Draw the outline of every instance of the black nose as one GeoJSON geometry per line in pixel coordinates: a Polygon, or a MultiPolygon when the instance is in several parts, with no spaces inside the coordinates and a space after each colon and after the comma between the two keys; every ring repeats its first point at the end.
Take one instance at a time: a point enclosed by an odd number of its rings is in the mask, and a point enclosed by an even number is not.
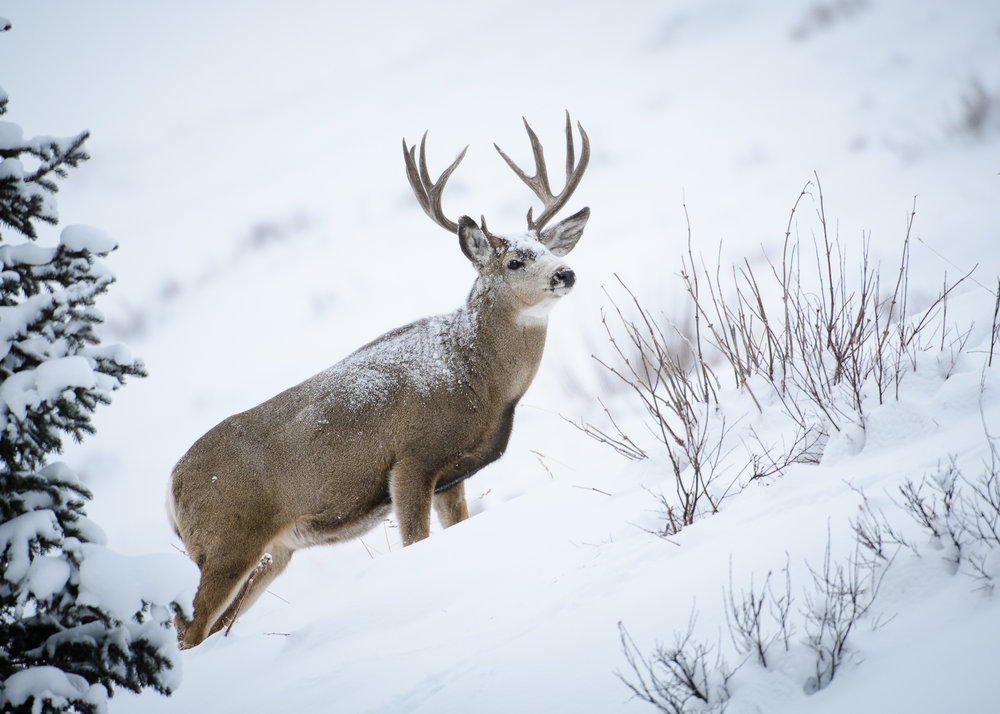
{"type": "Polygon", "coordinates": [[[552,279],[552,287],[557,287],[559,283],[561,283],[568,288],[573,286],[575,282],[575,274],[573,270],[569,269],[562,269],[555,273],[552,279]]]}

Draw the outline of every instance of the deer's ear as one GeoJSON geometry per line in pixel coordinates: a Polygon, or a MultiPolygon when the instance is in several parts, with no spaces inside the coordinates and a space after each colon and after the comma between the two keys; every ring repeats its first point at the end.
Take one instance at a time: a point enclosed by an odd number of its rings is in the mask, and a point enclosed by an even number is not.
{"type": "Polygon", "coordinates": [[[572,250],[580,238],[589,217],[589,208],[584,208],[579,212],[544,230],[539,237],[540,242],[544,245],[556,256],[564,256],[572,250]]]}
{"type": "Polygon", "coordinates": [[[458,235],[462,251],[471,262],[478,267],[484,266],[490,259],[492,251],[491,245],[486,235],[475,222],[468,215],[463,215],[458,221],[458,235]]]}

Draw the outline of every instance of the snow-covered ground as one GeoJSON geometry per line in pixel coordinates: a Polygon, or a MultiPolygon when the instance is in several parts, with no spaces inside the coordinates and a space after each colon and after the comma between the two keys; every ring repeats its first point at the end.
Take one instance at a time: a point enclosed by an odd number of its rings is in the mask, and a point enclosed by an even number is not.
{"type": "MultiPolygon", "coordinates": [[[[790,565],[796,601],[829,543],[834,559],[854,552],[850,522],[865,495],[918,540],[922,557],[901,550],[870,612],[850,638],[847,662],[828,688],[806,695],[809,662],[798,635],[769,671],[747,663],[732,677],[730,712],[993,711],[1000,603],[963,569],[956,574],[893,503],[898,485],[934,472],[951,457],[972,478],[989,454],[983,426],[1000,435],[999,368],[985,369],[1000,249],[1000,3],[899,0],[598,2],[270,3],[159,3],[11,0],[2,7],[15,29],[0,37],[0,82],[11,98],[8,115],[29,133],[67,135],[89,128],[92,160],[73,173],[58,196],[63,223],[93,223],[122,245],[109,261],[120,280],[103,302],[111,338],[145,359],[151,377],[131,382],[96,418],[97,435],[65,455],[96,495],[88,513],[108,531],[110,547],[127,554],[173,553],[192,596],[198,570],[178,551],[162,507],[167,476],[175,460],[212,424],[310,376],[389,328],[458,306],[474,278],[456,243],[424,217],[405,182],[399,139],[416,140],[427,129],[432,172],[472,145],[444,200],[447,213],[485,214],[495,230],[521,230],[531,196],[493,152],[494,140],[523,165],[531,163],[520,117],[527,117],[560,166],[564,109],[587,128],[595,155],[569,210],[589,205],[593,216],[571,260],[578,288],[554,311],[542,370],[520,406],[508,454],[468,482],[472,519],[404,550],[391,522],[353,543],[304,551],[231,631],[183,654],[183,681],[173,697],[116,695],[111,712],[343,711],[374,712],[649,711],[615,675],[630,674],[619,638],[619,620],[645,654],[685,630],[696,609],[696,635],[732,654],[721,597],[731,574],[737,589],[790,565]],[[630,464],[560,418],[599,420],[598,396],[623,405],[589,355],[608,351],[599,316],[619,273],[653,310],[676,314],[689,210],[695,251],[729,262],[779,253],[791,207],[815,171],[822,183],[827,218],[853,256],[870,232],[873,253],[892,274],[916,196],[909,292],[917,309],[948,279],[980,266],[949,302],[949,322],[974,326],[962,359],[945,367],[930,353],[903,383],[900,401],[871,409],[863,445],[832,439],[820,465],[796,465],[767,486],[754,484],[669,541],[647,533],[662,523],[652,492],[673,488],[663,457],[630,464]]],[[[811,202],[801,216],[803,240],[811,240],[811,202]]]]}

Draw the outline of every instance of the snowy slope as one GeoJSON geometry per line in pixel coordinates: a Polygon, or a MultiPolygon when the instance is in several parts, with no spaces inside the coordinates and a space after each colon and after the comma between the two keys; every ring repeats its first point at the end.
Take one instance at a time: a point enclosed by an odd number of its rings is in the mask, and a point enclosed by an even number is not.
{"type": "MultiPolygon", "coordinates": [[[[9,116],[30,131],[62,135],[88,128],[92,158],[59,193],[63,222],[92,222],[122,244],[110,261],[120,280],[104,303],[110,334],[146,360],[151,377],[130,383],[97,418],[98,435],[66,454],[96,494],[89,511],[119,552],[177,554],[161,505],[173,461],[210,426],[325,367],[388,328],[457,306],[474,276],[453,241],[423,217],[403,177],[399,141],[427,130],[432,169],[441,170],[467,143],[472,145],[444,200],[450,215],[483,213],[498,230],[520,229],[530,196],[493,152],[493,140],[524,164],[529,155],[520,117],[527,116],[558,166],[564,108],[583,123],[595,148],[591,166],[570,208],[590,205],[594,215],[570,261],[579,277],[576,291],[554,311],[543,368],[519,409],[509,452],[468,484],[473,519],[403,551],[390,524],[353,543],[298,553],[289,569],[230,633],[184,654],[183,684],[173,697],[116,695],[111,711],[648,711],[614,675],[627,669],[616,626],[622,620],[644,652],[685,628],[696,606],[699,634],[728,646],[721,594],[732,567],[737,584],[790,563],[799,585],[827,546],[842,557],[853,549],[848,518],[859,510],[858,487],[888,512],[897,484],[932,471],[952,453],[970,474],[988,453],[978,404],[996,279],[1000,271],[1000,7],[996,3],[868,0],[581,3],[509,2],[341,5],[308,2],[132,3],[11,0],[2,9],[15,28],[0,39],[0,83],[11,96],[9,116]],[[930,363],[905,384],[903,404],[877,408],[860,452],[832,442],[820,466],[797,466],[773,484],[748,489],[669,542],[645,532],[661,524],[652,491],[670,488],[662,458],[630,465],[559,418],[599,418],[596,400],[607,388],[589,354],[606,349],[599,312],[618,272],[656,309],[673,315],[683,287],[676,277],[687,234],[682,203],[689,209],[696,250],[731,261],[779,250],[792,204],[815,170],[822,182],[828,217],[852,251],[870,231],[873,255],[893,267],[916,196],[911,293],[918,309],[948,276],[980,268],[949,307],[955,324],[977,323],[969,354],[947,379],[930,363]]],[[[826,689],[807,697],[801,659],[792,654],[772,673],[746,665],[734,676],[732,711],[990,711],[1000,604],[925,548],[921,558],[904,551],[885,579],[871,619],[855,635],[849,664],[826,689]]],[[[1000,434],[995,367],[985,375],[984,419],[1000,434]]],[[[187,564],[192,595],[198,570],[187,564]]]]}

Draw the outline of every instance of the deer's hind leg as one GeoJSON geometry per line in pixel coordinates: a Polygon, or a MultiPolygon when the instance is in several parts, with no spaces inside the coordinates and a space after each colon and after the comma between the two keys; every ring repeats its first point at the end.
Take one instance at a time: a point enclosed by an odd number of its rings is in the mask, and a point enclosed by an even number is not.
{"type": "Polygon", "coordinates": [[[181,648],[194,647],[219,628],[214,626],[222,614],[228,610],[252,572],[259,564],[264,552],[263,543],[260,548],[246,547],[246,543],[240,543],[222,552],[207,553],[202,557],[195,555],[195,560],[201,568],[201,576],[197,592],[194,599],[194,615],[190,623],[179,623],[178,635],[181,648]]]}
{"type": "Polygon", "coordinates": [[[468,518],[469,514],[465,492],[465,486],[464,481],[458,483],[444,491],[435,494],[433,498],[433,506],[443,527],[447,528],[468,518]]]}
{"type": "Polygon", "coordinates": [[[294,550],[281,546],[275,546],[267,550],[258,563],[249,573],[246,580],[223,614],[217,619],[208,632],[208,637],[220,630],[229,626],[239,614],[246,612],[250,607],[266,590],[270,584],[287,566],[294,550]]]}

